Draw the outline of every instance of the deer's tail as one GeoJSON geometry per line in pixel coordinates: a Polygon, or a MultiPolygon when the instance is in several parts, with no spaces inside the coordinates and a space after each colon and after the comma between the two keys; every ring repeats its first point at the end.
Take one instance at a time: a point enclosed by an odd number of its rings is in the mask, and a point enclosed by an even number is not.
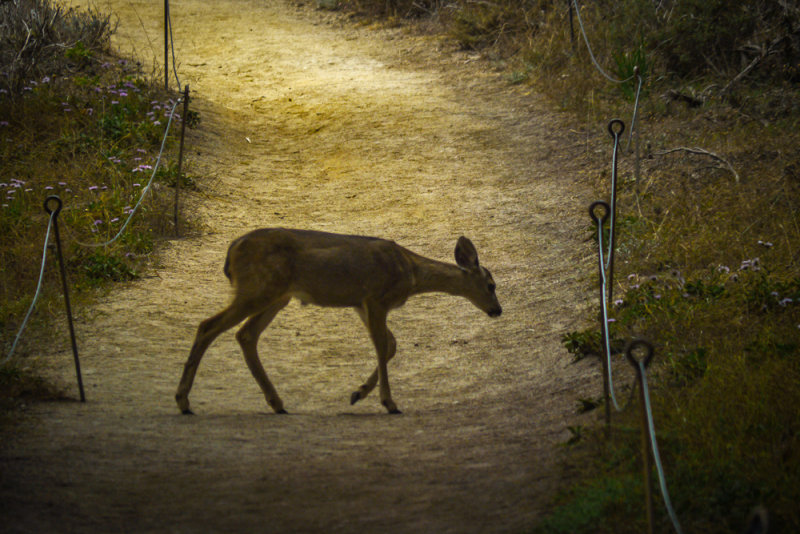
{"type": "Polygon", "coordinates": [[[230,261],[231,251],[233,247],[239,240],[239,239],[233,241],[229,247],[226,255],[225,262],[223,267],[223,271],[226,277],[232,282],[233,282],[230,271],[230,261]]]}

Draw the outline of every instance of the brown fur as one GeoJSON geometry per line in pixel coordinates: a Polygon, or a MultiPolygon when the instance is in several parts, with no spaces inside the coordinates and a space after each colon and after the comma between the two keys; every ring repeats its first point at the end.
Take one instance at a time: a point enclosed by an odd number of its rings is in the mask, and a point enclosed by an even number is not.
{"type": "Polygon", "coordinates": [[[198,365],[205,351],[218,335],[248,318],[237,334],[247,364],[263,391],[270,406],[278,413],[285,413],[282,402],[263,369],[256,351],[257,338],[279,311],[294,297],[304,303],[330,307],[350,307],[355,309],[368,329],[378,355],[378,367],[365,383],[351,395],[351,403],[364,399],[379,381],[381,402],[390,413],[400,413],[390,395],[386,365],[396,352],[396,340],[386,326],[386,316],[390,310],[402,306],[410,296],[424,292],[439,291],[465,297],[491,316],[499,316],[502,310],[494,292],[494,282],[489,271],[479,265],[476,250],[468,239],[460,237],[455,250],[457,266],[421,257],[391,241],[377,238],[278,228],[254,230],[233,241],[230,245],[223,270],[235,288],[234,300],[226,309],[201,323],[177,391],[176,399],[182,412],[190,413],[188,397],[198,365]]]}

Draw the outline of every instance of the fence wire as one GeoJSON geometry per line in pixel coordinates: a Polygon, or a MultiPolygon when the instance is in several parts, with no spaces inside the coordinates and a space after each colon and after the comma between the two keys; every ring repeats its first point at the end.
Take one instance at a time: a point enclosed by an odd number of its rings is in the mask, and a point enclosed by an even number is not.
{"type": "MultiPolygon", "coordinates": [[[[159,153],[150,178],[147,184],[142,190],[139,200],[129,214],[128,217],[116,235],[111,239],[103,243],[85,243],[74,241],[77,245],[85,247],[102,247],[107,246],[115,242],[124,232],[132,219],[138,210],[146,195],[150,189],[157,173],[165,147],[167,139],[177,105],[183,101],[179,98],[174,104],[170,112],[168,122],[166,126],[159,153]]],[[[11,347],[10,351],[3,360],[1,365],[5,365],[12,357],[15,351],[21,336],[26,327],[30,317],[40,296],[47,255],[47,249],[54,218],[57,212],[53,212],[50,216],[47,228],[38,283],[31,304],[11,347]]]]}
{"type": "Polygon", "coordinates": [[[624,79],[618,79],[610,75],[601,67],[594,54],[585,29],[577,0],[572,0],[573,5],[579,25],[580,30],[588,52],[592,62],[598,72],[608,80],[613,83],[619,84],[626,83],[636,78],[638,81],[634,105],[630,127],[628,143],[628,148],[630,147],[635,129],[641,91],[643,84],[643,77],[639,74],[639,70],[638,66],[635,67],[632,75],[624,79]]]}
{"type": "MultiPolygon", "coordinates": [[[[172,27],[171,14],[169,6],[169,0],[166,0],[165,4],[167,25],[168,27],[170,44],[172,59],[172,63],[173,71],[176,81],[179,91],[182,86],[177,72],[174,45],[174,40],[172,31],[172,27]]],[[[169,75],[165,72],[165,77],[169,75]]]]}
{"type": "Polygon", "coordinates": [[[3,360],[2,365],[4,365],[10,360],[14,353],[20,338],[26,326],[38,300],[41,291],[46,262],[47,256],[47,251],[54,219],[58,212],[54,212],[50,214],[44,242],[41,264],[37,286],[32,301],[24,319],[16,335],[9,352],[3,360]]]}
{"type": "MultiPolygon", "coordinates": [[[[132,219],[138,210],[145,197],[150,190],[160,164],[165,147],[167,139],[177,105],[183,101],[180,97],[174,104],[170,112],[168,122],[166,126],[159,153],[152,171],[150,179],[142,190],[138,201],[130,212],[127,218],[116,235],[108,241],[101,243],[86,243],[73,241],[80,246],[93,248],[109,246],[115,242],[124,232],[132,219]]],[[[182,120],[187,120],[184,116],[182,120]]]]}

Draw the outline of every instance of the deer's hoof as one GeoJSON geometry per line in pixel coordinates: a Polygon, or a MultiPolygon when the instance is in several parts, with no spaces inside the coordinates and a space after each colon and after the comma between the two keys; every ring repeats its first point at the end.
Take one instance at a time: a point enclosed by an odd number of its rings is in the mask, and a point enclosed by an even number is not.
{"type": "Polygon", "coordinates": [[[361,401],[361,396],[360,391],[356,391],[351,394],[350,400],[350,404],[352,405],[356,404],[360,399],[361,401]]]}
{"type": "Polygon", "coordinates": [[[389,414],[403,414],[391,400],[386,400],[388,401],[382,401],[383,406],[386,408],[389,414]]]}
{"type": "Polygon", "coordinates": [[[275,414],[285,415],[289,413],[284,409],[282,408],[278,410],[276,410],[275,414]]]}
{"type": "Polygon", "coordinates": [[[183,412],[180,412],[184,415],[194,415],[194,412],[188,408],[181,411],[183,412]]]}

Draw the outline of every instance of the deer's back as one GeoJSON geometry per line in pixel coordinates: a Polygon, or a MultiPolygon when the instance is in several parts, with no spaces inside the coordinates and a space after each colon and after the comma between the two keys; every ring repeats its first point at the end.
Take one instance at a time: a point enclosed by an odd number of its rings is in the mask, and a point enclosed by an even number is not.
{"type": "Polygon", "coordinates": [[[226,263],[226,272],[236,287],[238,294],[257,296],[287,295],[295,297],[305,303],[312,303],[324,306],[361,306],[365,300],[371,299],[390,308],[402,305],[413,281],[411,255],[408,251],[391,241],[379,238],[329,233],[316,231],[270,228],[253,231],[235,240],[230,246],[226,263]]]}

